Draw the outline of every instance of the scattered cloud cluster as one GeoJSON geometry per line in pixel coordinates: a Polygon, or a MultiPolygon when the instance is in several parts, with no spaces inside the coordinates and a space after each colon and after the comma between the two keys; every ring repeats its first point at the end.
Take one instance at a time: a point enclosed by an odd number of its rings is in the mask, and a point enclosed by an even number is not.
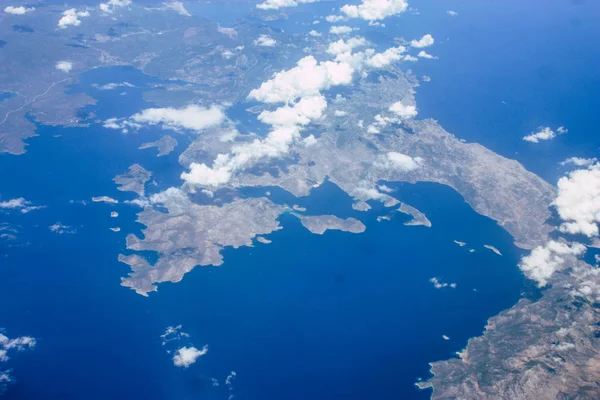
{"type": "Polygon", "coordinates": [[[105,3],[101,3],[98,8],[105,13],[111,13],[117,8],[126,7],[130,5],[131,5],[132,1],[130,0],[110,0],[105,3]]]}
{"type": "Polygon", "coordinates": [[[19,211],[24,214],[32,211],[44,208],[44,206],[35,206],[29,201],[21,197],[22,198],[17,198],[5,201],[0,201],[0,210],[15,211],[19,211]]]}
{"type": "Polygon", "coordinates": [[[87,17],[91,14],[87,11],[77,11],[74,7],[63,12],[63,17],[59,21],[57,26],[61,29],[65,29],[70,26],[79,26],[81,23],[80,17],[87,17]]]}
{"type": "Polygon", "coordinates": [[[359,18],[370,22],[382,20],[388,17],[404,13],[408,9],[408,4],[406,0],[362,0],[361,5],[351,5],[347,4],[341,7],[340,10],[347,18],[359,18]]]}
{"type": "Polygon", "coordinates": [[[538,287],[542,287],[546,285],[548,280],[556,270],[561,269],[565,261],[565,257],[570,256],[578,256],[582,254],[586,251],[586,247],[579,243],[568,243],[551,240],[543,246],[539,246],[532,250],[530,254],[522,258],[519,266],[528,278],[534,280],[538,283],[538,287]]]}
{"type": "MultiPolygon", "coordinates": [[[[2,333],[0,333],[0,363],[5,362],[9,360],[9,353],[22,351],[32,349],[36,346],[36,339],[32,337],[26,336],[19,337],[11,339],[2,333]]],[[[9,369],[4,371],[0,371],[0,393],[2,393],[3,385],[12,382],[11,372],[9,369]]]]}
{"type": "Polygon", "coordinates": [[[315,3],[321,0],[265,0],[265,1],[256,5],[257,8],[263,10],[277,10],[281,8],[294,7],[298,6],[300,4],[315,3]]]}
{"type": "Polygon", "coordinates": [[[452,288],[456,288],[458,284],[454,283],[450,283],[450,284],[443,282],[438,278],[437,277],[433,277],[428,281],[432,283],[435,289],[440,289],[448,287],[452,288]]]}
{"type": "Polygon", "coordinates": [[[391,105],[388,110],[393,114],[385,116],[380,114],[375,116],[375,121],[367,128],[367,132],[372,134],[376,134],[380,133],[380,129],[384,128],[391,124],[399,123],[403,120],[414,118],[418,113],[415,105],[406,105],[402,100],[391,105]]]}
{"type": "Polygon", "coordinates": [[[206,344],[202,349],[198,349],[192,346],[190,347],[182,347],[176,350],[175,354],[173,357],[173,362],[175,366],[180,367],[187,368],[196,362],[198,358],[204,355],[208,352],[208,347],[206,344]]]}
{"type": "Polygon", "coordinates": [[[182,331],[182,324],[175,326],[168,326],[165,331],[161,336],[163,346],[170,342],[175,340],[179,340],[183,338],[188,338],[191,336],[187,333],[182,331]]]}
{"type": "Polygon", "coordinates": [[[50,226],[49,225],[49,230],[60,235],[65,234],[73,234],[77,232],[77,230],[70,227],[59,222],[58,222],[54,224],[50,226]]]}
{"type": "Polygon", "coordinates": [[[538,128],[538,131],[534,132],[529,135],[523,137],[523,140],[533,143],[539,143],[540,141],[544,141],[553,139],[559,134],[564,134],[568,132],[567,128],[560,126],[555,132],[549,127],[542,127],[538,128]]]}
{"type": "Polygon", "coordinates": [[[429,47],[433,45],[435,41],[432,35],[430,34],[425,34],[421,39],[417,40],[412,40],[410,43],[411,46],[415,48],[422,48],[429,47]]]}
{"type": "MultiPolygon", "coordinates": [[[[317,122],[323,115],[328,104],[321,92],[335,86],[352,84],[354,75],[360,71],[364,77],[368,68],[381,68],[401,59],[405,48],[401,46],[376,54],[373,49],[357,52],[353,51],[358,48],[367,46],[368,42],[363,37],[353,37],[336,41],[329,44],[327,52],[335,58],[331,61],[318,61],[312,56],[307,56],[298,61],[296,66],[288,70],[281,71],[249,93],[248,99],[267,104],[284,104],[275,110],[265,110],[259,114],[258,120],[270,126],[270,132],[262,139],[256,138],[253,142],[233,145],[229,153],[216,155],[211,167],[205,163],[191,163],[189,172],[184,172],[180,177],[189,184],[215,187],[229,182],[234,173],[243,170],[256,163],[268,159],[278,158],[288,154],[293,145],[310,146],[317,144],[317,139],[312,135],[302,138],[302,131],[307,125],[317,122]]],[[[389,121],[396,121],[400,118],[395,114],[389,121]]]]}
{"type": "Polygon", "coordinates": [[[277,41],[268,35],[264,34],[262,34],[252,43],[256,46],[267,47],[274,47],[277,43],[277,41]]]}
{"type": "Polygon", "coordinates": [[[571,234],[582,234],[590,237],[599,236],[598,222],[600,224],[600,164],[595,164],[586,169],[581,169],[570,172],[567,176],[561,178],[558,182],[558,196],[553,203],[559,215],[564,222],[560,225],[560,231],[571,234]]]}
{"type": "Polygon", "coordinates": [[[60,61],[56,63],[55,67],[56,69],[66,73],[68,73],[72,70],[73,66],[72,62],[68,61],[60,61]]]}
{"type": "Polygon", "coordinates": [[[16,7],[12,6],[6,6],[4,10],[5,13],[16,15],[23,15],[30,12],[34,11],[35,9],[34,7],[26,8],[28,7],[20,6],[16,7]]]}

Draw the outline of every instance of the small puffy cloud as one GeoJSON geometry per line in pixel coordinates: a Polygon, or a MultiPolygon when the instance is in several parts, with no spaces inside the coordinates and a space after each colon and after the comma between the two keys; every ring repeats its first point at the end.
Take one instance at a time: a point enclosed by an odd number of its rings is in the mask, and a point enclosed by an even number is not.
{"type": "Polygon", "coordinates": [[[382,20],[390,16],[398,15],[406,11],[408,7],[408,4],[406,0],[362,0],[361,5],[351,5],[347,4],[340,8],[340,10],[347,18],[360,18],[367,21],[374,22],[372,21],[382,20]]]}
{"type": "Polygon", "coordinates": [[[429,280],[433,285],[435,289],[440,289],[448,287],[454,288],[458,287],[456,283],[450,283],[450,284],[443,282],[438,278],[436,277],[434,277],[429,280]]]}
{"type": "Polygon", "coordinates": [[[524,137],[523,138],[524,141],[527,141],[533,143],[538,143],[541,141],[550,140],[556,137],[555,133],[551,128],[547,127],[541,127],[538,131],[524,137]]]}
{"type": "Polygon", "coordinates": [[[199,357],[205,355],[208,351],[208,346],[205,345],[200,351],[194,347],[183,347],[178,349],[173,357],[173,362],[175,366],[180,367],[186,368],[195,363],[199,357]]]}
{"type": "Polygon", "coordinates": [[[406,48],[403,46],[399,46],[397,47],[393,47],[388,49],[383,52],[374,54],[373,56],[366,61],[366,65],[375,68],[382,68],[387,66],[395,62],[401,61],[404,58],[402,54],[406,52],[406,48]]]}
{"type": "Polygon", "coordinates": [[[318,32],[314,30],[312,30],[307,34],[313,37],[321,37],[321,33],[318,32]]]}
{"type": "Polygon", "coordinates": [[[15,211],[19,211],[24,214],[39,209],[44,208],[44,206],[35,206],[29,201],[21,197],[22,198],[17,198],[5,201],[0,201],[0,210],[15,211]]]}
{"type": "Polygon", "coordinates": [[[35,9],[34,7],[28,8],[21,6],[16,7],[12,6],[6,6],[4,10],[5,13],[16,15],[23,15],[30,12],[34,11],[35,9]]]}
{"type": "Polygon", "coordinates": [[[448,15],[453,16],[457,16],[458,14],[457,12],[452,10],[448,10],[447,13],[448,15]]]}
{"type": "Polygon", "coordinates": [[[300,4],[313,3],[320,1],[321,0],[265,0],[265,1],[256,5],[257,8],[264,10],[277,10],[281,8],[291,7],[295,7],[300,4]]]}
{"type": "Polygon", "coordinates": [[[423,160],[419,157],[414,158],[402,153],[396,152],[389,152],[385,155],[380,157],[374,164],[376,167],[395,170],[406,172],[412,171],[419,168],[422,164],[423,160]]]}
{"type": "Polygon", "coordinates": [[[72,62],[68,61],[60,61],[56,63],[55,67],[56,69],[66,73],[68,73],[72,70],[73,64],[72,66],[72,62]]]}
{"type": "Polygon", "coordinates": [[[213,106],[206,108],[196,105],[190,105],[182,109],[171,108],[155,108],[147,109],[130,117],[134,124],[147,125],[153,125],[162,124],[163,128],[175,130],[185,129],[198,131],[218,125],[225,120],[225,115],[222,109],[217,106],[213,106]]]}
{"type": "Polygon", "coordinates": [[[557,131],[558,134],[564,134],[568,132],[568,128],[567,130],[564,126],[559,126],[561,127],[558,127],[556,131],[557,131]]]}
{"type": "Polygon", "coordinates": [[[586,251],[586,247],[579,243],[575,243],[569,244],[551,240],[543,246],[538,246],[527,256],[523,257],[519,265],[521,269],[527,277],[537,282],[539,288],[546,285],[548,280],[556,270],[561,269],[565,261],[565,257],[570,256],[577,256],[582,254],[586,251]]]}
{"type": "Polygon", "coordinates": [[[579,167],[587,167],[597,163],[598,160],[595,158],[586,158],[576,157],[573,157],[566,159],[559,164],[563,166],[571,165],[579,167]]]}
{"type": "Polygon", "coordinates": [[[406,105],[401,101],[400,101],[393,104],[389,107],[389,111],[394,113],[402,119],[407,119],[414,118],[418,113],[416,106],[412,105],[406,105]]]}
{"type": "Polygon", "coordinates": [[[348,26],[342,25],[340,26],[332,26],[329,31],[330,34],[341,35],[348,34],[352,32],[353,32],[354,28],[348,26]]]}
{"type": "Polygon", "coordinates": [[[268,47],[272,47],[276,45],[277,41],[269,36],[269,35],[262,34],[252,43],[256,46],[268,47]]]}
{"type": "Polygon", "coordinates": [[[422,48],[429,47],[433,45],[435,41],[432,35],[430,34],[425,34],[421,39],[417,40],[412,40],[410,44],[411,44],[412,47],[418,48],[422,48]]]}
{"type": "Polygon", "coordinates": [[[365,38],[356,36],[347,40],[339,39],[338,41],[330,43],[327,52],[333,55],[338,55],[344,53],[352,52],[356,48],[366,46],[367,42],[365,38]]]}
{"type": "Polygon", "coordinates": [[[130,0],[110,0],[105,3],[101,3],[98,8],[105,13],[111,13],[117,8],[125,7],[131,5],[132,1],[130,0]]]}
{"type": "Polygon", "coordinates": [[[582,234],[590,237],[599,236],[598,222],[600,224],[600,164],[596,164],[586,169],[582,169],[571,172],[566,176],[561,178],[558,182],[558,195],[553,203],[560,217],[564,221],[560,227],[560,231],[571,234],[582,234]]]}
{"type": "Polygon", "coordinates": [[[303,97],[318,95],[322,89],[327,89],[332,86],[351,84],[353,71],[351,66],[345,63],[340,63],[329,61],[319,63],[313,56],[307,56],[298,61],[296,67],[278,73],[269,81],[262,83],[260,87],[251,91],[247,98],[266,103],[283,103],[303,97]]]}
{"type": "Polygon", "coordinates": [[[428,59],[435,59],[438,58],[430,54],[425,51],[421,51],[418,53],[418,57],[428,59]]]}
{"type": "Polygon", "coordinates": [[[63,12],[63,17],[59,21],[57,26],[61,29],[65,29],[69,26],[79,26],[81,23],[80,17],[87,17],[91,14],[87,11],[77,11],[74,7],[63,12]]]}
{"type": "Polygon", "coordinates": [[[183,338],[188,338],[191,336],[187,333],[182,331],[182,324],[175,326],[169,326],[166,328],[164,333],[160,336],[162,340],[162,344],[163,346],[170,342],[175,340],[179,340],[183,338]]]}
{"type": "Polygon", "coordinates": [[[332,23],[336,23],[342,21],[344,21],[346,18],[342,16],[334,15],[330,15],[325,18],[327,22],[332,23]]]}

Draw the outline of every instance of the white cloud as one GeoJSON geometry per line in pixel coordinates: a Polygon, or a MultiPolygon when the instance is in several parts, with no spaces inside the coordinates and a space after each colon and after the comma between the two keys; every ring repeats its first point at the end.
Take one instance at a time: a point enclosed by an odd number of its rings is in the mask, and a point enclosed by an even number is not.
{"type": "Polygon", "coordinates": [[[69,73],[73,67],[72,62],[66,61],[60,61],[56,63],[55,68],[66,73],[69,73]]]}
{"type": "Polygon", "coordinates": [[[600,164],[596,164],[586,169],[582,169],[571,172],[566,176],[561,178],[558,182],[558,195],[553,204],[556,208],[559,215],[564,222],[560,227],[560,231],[571,234],[583,234],[589,237],[598,236],[599,232],[597,224],[600,222],[600,164]]]}
{"type": "Polygon", "coordinates": [[[564,134],[568,132],[567,128],[560,126],[555,132],[549,127],[540,127],[537,132],[534,132],[527,136],[523,137],[523,140],[533,143],[538,143],[541,141],[550,140],[555,138],[557,133],[560,134],[564,134]]]}
{"type": "Polygon", "coordinates": [[[28,8],[21,6],[16,7],[12,6],[7,6],[4,10],[5,13],[16,15],[23,15],[30,12],[34,11],[35,9],[34,7],[28,8]]]}
{"type": "Polygon", "coordinates": [[[329,87],[351,83],[352,79],[353,70],[351,66],[345,63],[340,63],[328,61],[318,63],[313,56],[307,56],[298,61],[297,66],[285,71],[278,72],[270,81],[262,83],[260,87],[251,91],[248,98],[267,103],[273,103],[293,101],[301,97],[320,95],[320,91],[329,87]]]}
{"type": "Polygon", "coordinates": [[[334,116],[338,117],[342,117],[347,115],[348,113],[346,111],[340,110],[335,110],[334,112],[334,116]]]}
{"type": "Polygon", "coordinates": [[[58,23],[58,27],[65,30],[69,26],[78,26],[82,23],[79,17],[87,17],[91,14],[87,11],[77,11],[74,7],[63,12],[63,16],[58,23]]]}
{"type": "Polygon", "coordinates": [[[208,346],[205,345],[200,351],[194,347],[183,347],[178,349],[173,357],[173,361],[175,366],[187,368],[188,367],[196,362],[198,358],[204,355],[208,352],[208,346]]]}
{"type": "Polygon", "coordinates": [[[127,87],[131,88],[136,86],[128,82],[121,82],[119,83],[110,83],[102,85],[93,84],[92,86],[99,90],[111,90],[122,87],[127,87]]]}
{"type": "Polygon", "coordinates": [[[399,46],[397,47],[393,47],[388,49],[383,52],[375,54],[370,58],[366,61],[366,65],[375,68],[382,68],[387,66],[395,62],[399,61],[403,59],[402,55],[407,49],[403,46],[399,46]]]}
{"type": "Polygon", "coordinates": [[[291,7],[295,7],[300,4],[313,3],[320,1],[321,0],[265,0],[264,2],[256,5],[257,8],[264,10],[277,10],[281,8],[291,7]]]}
{"type": "Polygon", "coordinates": [[[330,15],[325,18],[327,22],[331,23],[335,23],[346,20],[346,18],[342,16],[334,15],[330,15]]]}
{"type": "Polygon", "coordinates": [[[188,338],[191,336],[187,333],[182,331],[182,324],[175,326],[168,326],[165,331],[160,337],[162,338],[162,344],[163,346],[170,342],[175,340],[179,340],[183,338],[188,338]]]}
{"type": "Polygon", "coordinates": [[[369,21],[373,21],[382,20],[390,16],[401,14],[407,10],[408,4],[406,0],[363,0],[360,5],[345,5],[339,10],[349,18],[360,18],[369,21]]]}
{"type": "Polygon", "coordinates": [[[418,53],[418,57],[428,59],[435,59],[438,58],[430,54],[425,51],[421,51],[418,53]]]}
{"type": "Polygon", "coordinates": [[[430,34],[425,34],[421,39],[417,40],[412,40],[410,44],[411,44],[412,47],[419,48],[423,48],[428,47],[433,45],[435,41],[432,35],[430,34]]]}
{"type": "Polygon", "coordinates": [[[318,32],[314,30],[312,30],[307,34],[313,37],[321,37],[321,33],[318,32]]]}
{"type": "Polygon", "coordinates": [[[164,3],[163,4],[166,9],[170,9],[177,12],[182,15],[190,17],[192,15],[187,11],[182,3],[178,1],[172,1],[174,2],[164,3]]]}
{"type": "Polygon", "coordinates": [[[373,165],[380,168],[396,170],[404,172],[408,172],[417,169],[421,166],[423,162],[422,158],[418,157],[414,158],[402,153],[396,152],[388,152],[387,154],[380,156],[378,160],[373,165]]]}
{"type": "Polygon", "coordinates": [[[341,39],[335,42],[330,43],[327,52],[333,55],[340,55],[340,54],[352,52],[355,48],[359,47],[366,46],[367,42],[365,38],[361,37],[354,37],[347,40],[341,39]]]}
{"type": "Polygon", "coordinates": [[[538,283],[538,287],[542,287],[546,285],[548,280],[556,270],[560,269],[565,260],[564,256],[577,256],[582,254],[587,250],[585,246],[579,243],[569,244],[550,240],[546,245],[537,247],[527,256],[523,257],[519,266],[528,278],[534,280],[538,283]]]}
{"type": "Polygon", "coordinates": [[[130,0],[110,0],[105,3],[101,3],[99,6],[100,10],[106,13],[112,13],[116,8],[125,7],[131,5],[132,1],[130,0]]]}
{"type": "Polygon", "coordinates": [[[448,15],[453,16],[457,16],[458,14],[457,12],[452,10],[448,10],[447,13],[448,15]]]}
{"type": "MultiPolygon", "coordinates": [[[[200,131],[209,127],[217,126],[225,120],[225,115],[220,107],[214,106],[207,108],[196,105],[190,105],[180,109],[172,108],[155,108],[147,109],[130,117],[134,124],[140,124],[151,125],[162,124],[163,128],[172,130],[187,129],[196,131],[200,131]]],[[[117,126],[122,128],[122,125],[117,126]]]]}
{"type": "Polygon", "coordinates": [[[274,111],[264,111],[259,114],[258,120],[266,124],[277,126],[306,125],[312,121],[321,118],[323,112],[327,106],[327,101],[322,95],[318,95],[303,98],[291,107],[287,105],[279,108],[274,111]]]}
{"type": "Polygon", "coordinates": [[[332,26],[329,31],[330,34],[341,35],[348,34],[355,30],[354,29],[354,28],[348,26],[343,25],[339,26],[332,26]]]}
{"type": "Polygon", "coordinates": [[[67,234],[71,234],[76,233],[76,230],[66,225],[62,224],[58,222],[54,224],[50,226],[49,225],[49,230],[60,235],[67,233],[67,234]]]}
{"type": "Polygon", "coordinates": [[[118,204],[119,202],[119,201],[115,199],[108,196],[99,196],[97,197],[92,197],[92,201],[95,202],[101,202],[109,204],[118,204]]]}
{"type": "Polygon", "coordinates": [[[392,104],[389,108],[389,112],[390,111],[397,115],[402,119],[407,119],[414,118],[418,113],[416,106],[412,105],[406,105],[401,101],[392,104]]]}
{"type": "Polygon", "coordinates": [[[44,206],[35,206],[29,201],[21,197],[22,198],[17,198],[5,201],[0,202],[0,209],[7,210],[12,210],[19,211],[24,214],[39,209],[44,208],[44,206]]]}
{"type": "Polygon", "coordinates": [[[573,165],[579,167],[586,167],[590,166],[594,164],[598,161],[596,158],[586,158],[576,157],[573,157],[566,159],[559,164],[563,166],[569,165],[573,165]]]}
{"type": "MultiPolygon", "coordinates": [[[[457,284],[456,283],[452,283],[448,284],[449,283],[442,282],[436,277],[434,277],[429,280],[432,283],[436,289],[441,289],[447,287],[456,288],[457,286],[457,284]]],[[[445,336],[443,337],[447,340],[448,340],[445,336]]]]}
{"type": "Polygon", "coordinates": [[[277,41],[269,36],[269,35],[262,34],[252,43],[256,46],[268,47],[272,47],[276,45],[277,41]]]}

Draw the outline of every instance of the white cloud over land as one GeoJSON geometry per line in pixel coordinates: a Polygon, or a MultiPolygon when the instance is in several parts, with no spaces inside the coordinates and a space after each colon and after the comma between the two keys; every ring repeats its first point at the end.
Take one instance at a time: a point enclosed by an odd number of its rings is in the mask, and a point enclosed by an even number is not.
{"type": "Polygon", "coordinates": [[[59,20],[58,24],[58,28],[65,29],[70,26],[79,26],[81,23],[80,17],[87,17],[91,14],[87,11],[77,11],[74,7],[63,12],[63,17],[59,20]]]}
{"type": "Polygon", "coordinates": [[[66,73],[69,73],[73,67],[72,62],[68,61],[60,61],[56,63],[55,67],[56,69],[66,73]]]}
{"type": "Polygon", "coordinates": [[[556,270],[563,268],[563,264],[566,256],[577,256],[582,254],[587,250],[585,246],[579,243],[574,243],[570,244],[551,240],[546,245],[537,247],[527,256],[523,257],[519,266],[528,278],[536,281],[539,287],[545,286],[548,280],[556,270]]]}
{"type": "Polygon", "coordinates": [[[576,170],[561,178],[558,182],[558,195],[553,204],[554,204],[561,219],[565,222],[559,227],[562,232],[572,234],[582,234],[589,237],[599,236],[598,222],[600,224],[600,164],[595,164],[586,169],[582,169],[576,170]]]}
{"type": "Polygon", "coordinates": [[[23,15],[30,12],[34,11],[36,9],[33,7],[27,8],[23,6],[17,6],[19,7],[12,6],[9,6],[5,7],[4,12],[8,14],[19,15],[23,15]]]}
{"type": "Polygon", "coordinates": [[[347,18],[359,18],[370,22],[382,20],[388,17],[404,13],[408,9],[408,4],[406,0],[362,0],[361,5],[351,5],[347,4],[341,7],[340,10],[347,18]]]}

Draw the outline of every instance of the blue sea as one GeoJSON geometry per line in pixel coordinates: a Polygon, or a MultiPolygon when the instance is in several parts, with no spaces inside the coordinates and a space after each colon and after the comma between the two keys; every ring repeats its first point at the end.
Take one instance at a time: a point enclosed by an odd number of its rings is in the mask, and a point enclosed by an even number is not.
{"type": "MultiPolygon", "coordinates": [[[[0,155],[0,181],[2,199],[22,197],[47,208],[24,214],[2,214],[2,219],[20,230],[16,244],[0,248],[0,323],[9,337],[29,335],[39,339],[35,350],[14,355],[6,365],[16,379],[4,395],[8,399],[88,399],[127,398],[164,399],[291,399],[427,399],[431,392],[418,390],[414,383],[429,376],[429,362],[455,357],[471,337],[480,335],[488,318],[515,304],[521,296],[538,294],[516,267],[523,251],[513,246],[511,237],[495,222],[474,212],[454,190],[436,184],[390,184],[398,198],[424,212],[432,222],[432,228],[405,226],[408,217],[397,212],[390,221],[377,222],[376,217],[391,212],[375,202],[369,212],[352,211],[350,198],[329,181],[306,198],[297,199],[270,187],[273,201],[304,206],[310,214],[333,213],[362,220],[368,229],[360,234],[327,231],[323,236],[310,234],[291,214],[280,217],[284,229],[267,236],[273,243],[224,250],[225,263],[220,267],[197,267],[176,284],[162,284],[147,299],[118,284],[130,267],[117,261],[129,233],[141,234],[143,227],[135,221],[138,208],[122,203],[115,206],[89,202],[92,196],[106,195],[124,200],[134,196],[117,191],[112,178],[137,162],[154,173],[156,191],[180,184],[177,156],[193,138],[175,133],[179,146],[169,156],[156,158],[156,149],[138,150],[139,144],[157,139],[166,132],[154,128],[126,135],[94,125],[87,128],[38,127],[38,137],[30,139],[26,155],[0,155]],[[193,344],[197,349],[208,344],[209,352],[188,369],[176,368],[171,359],[174,347],[193,344]],[[167,326],[180,325],[192,337],[162,345],[160,336],[167,326]],[[73,227],[77,233],[58,235],[47,228],[57,222],[73,227]],[[433,288],[432,276],[457,287],[433,288]],[[504,253],[501,257],[482,247],[490,243],[504,253]],[[238,373],[231,386],[224,383],[231,370],[238,373]],[[119,211],[119,218],[110,218],[110,211],[119,211]],[[453,240],[468,243],[461,248],[453,240]],[[120,233],[108,230],[118,225],[120,233]]],[[[593,156],[590,145],[599,145],[586,128],[597,122],[598,97],[592,84],[600,72],[588,70],[600,50],[591,45],[583,55],[575,37],[598,33],[598,26],[590,26],[589,1],[571,15],[558,6],[538,6],[546,25],[536,26],[533,9],[520,5],[487,7],[466,1],[444,6],[460,13],[451,19],[442,7],[418,3],[421,15],[389,22],[387,26],[409,39],[430,32],[441,42],[430,50],[441,59],[413,66],[414,73],[433,77],[416,91],[420,116],[436,118],[452,133],[519,160],[550,181],[559,174],[555,164],[567,155],[593,156]],[[548,147],[528,148],[520,137],[541,125],[566,125],[570,132],[548,147]],[[532,38],[532,32],[542,30],[552,38],[532,38]],[[538,68],[552,59],[550,72],[538,68]],[[554,57],[557,46],[568,54],[554,57]],[[552,21],[563,36],[548,27],[552,21]],[[573,63],[573,52],[584,59],[573,63]],[[547,87],[548,78],[557,86],[547,87]]],[[[96,113],[98,120],[128,116],[147,106],[141,96],[153,79],[127,67],[92,70],[82,75],[81,84],[69,90],[86,92],[99,102],[85,111],[96,113]],[[101,92],[91,85],[127,81],[138,87],[101,92]]],[[[258,190],[246,190],[245,196],[259,195],[258,190]]],[[[310,18],[298,13],[299,24],[310,18]]]]}

